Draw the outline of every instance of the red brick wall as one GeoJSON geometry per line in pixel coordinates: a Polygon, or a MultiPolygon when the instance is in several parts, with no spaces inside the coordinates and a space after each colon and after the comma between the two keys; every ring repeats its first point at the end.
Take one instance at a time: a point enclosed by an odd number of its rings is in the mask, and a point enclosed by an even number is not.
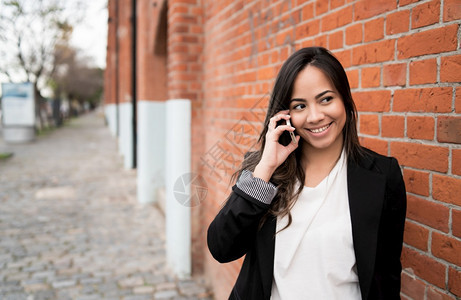
{"type": "Polygon", "coordinates": [[[162,16],[166,22],[167,1],[153,0],[145,0],[143,1],[138,1],[137,14],[137,98],[140,100],[153,100],[155,101],[167,99],[167,50],[166,46],[167,26],[162,21],[162,16]]]}
{"type": "Polygon", "coordinates": [[[111,104],[115,103],[116,99],[116,59],[116,26],[117,22],[116,17],[116,5],[114,1],[109,1],[108,6],[108,12],[109,18],[108,25],[107,44],[106,67],[104,75],[104,104],[111,104]]]}
{"type": "Polygon", "coordinates": [[[132,10],[131,8],[132,0],[118,0],[120,7],[118,12],[119,22],[117,33],[119,40],[119,73],[118,71],[119,79],[119,103],[130,102],[132,101],[132,23],[131,19],[132,15],[132,10]]]}
{"type": "Polygon", "coordinates": [[[107,65],[105,73],[105,78],[109,81],[105,83],[105,103],[123,103],[132,101],[132,42],[132,24],[131,19],[132,13],[131,4],[132,0],[108,0],[109,19],[110,18],[108,34],[107,65]]]}
{"type": "MultiPolygon", "coordinates": [[[[230,192],[229,177],[238,166],[245,152],[254,149],[275,75],[285,59],[298,48],[315,45],[327,47],[338,57],[346,69],[359,112],[359,127],[362,144],[383,154],[395,156],[402,166],[408,194],[408,209],[403,256],[404,269],[402,291],[405,299],[455,299],[461,296],[461,178],[461,64],[460,41],[461,7],[458,0],[317,0],[169,0],[168,5],[168,56],[167,65],[168,99],[185,98],[192,100],[192,169],[204,177],[208,185],[208,195],[200,206],[193,208],[192,232],[194,273],[204,273],[213,285],[216,299],[226,299],[238,273],[241,261],[221,266],[211,258],[206,246],[206,228],[230,192]]],[[[143,79],[142,86],[151,84],[151,77],[143,79]]],[[[130,52],[125,48],[120,60],[130,62],[123,55],[130,52]]],[[[122,66],[124,74],[130,74],[129,66],[122,66]]],[[[118,0],[125,5],[129,7],[129,0],[118,0]]],[[[154,35],[154,29],[149,29],[149,35],[154,35]]]]}
{"type": "Polygon", "coordinates": [[[386,155],[396,156],[402,166],[408,192],[408,215],[403,256],[403,294],[408,299],[454,299],[461,296],[461,199],[461,116],[461,74],[460,36],[461,8],[457,1],[347,1],[343,0],[315,1],[288,0],[284,1],[255,0],[251,1],[203,1],[204,28],[203,63],[203,98],[202,103],[204,151],[194,164],[201,164],[201,172],[209,186],[208,197],[201,207],[204,220],[200,244],[205,254],[205,271],[213,283],[217,299],[225,299],[237,275],[241,261],[221,266],[210,257],[205,245],[206,228],[229,193],[229,176],[238,165],[244,152],[254,147],[264,113],[253,106],[265,107],[276,74],[282,62],[296,49],[306,46],[319,45],[331,49],[346,68],[353,90],[353,95],[360,113],[359,126],[361,141],[364,145],[386,155]]]}

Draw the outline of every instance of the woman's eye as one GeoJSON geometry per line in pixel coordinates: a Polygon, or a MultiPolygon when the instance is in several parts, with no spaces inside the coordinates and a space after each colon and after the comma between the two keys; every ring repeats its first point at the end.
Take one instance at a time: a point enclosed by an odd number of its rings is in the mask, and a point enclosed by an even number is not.
{"type": "Polygon", "coordinates": [[[328,97],[322,99],[321,101],[322,103],[326,103],[330,102],[333,98],[332,96],[328,96],[328,97]]]}
{"type": "Polygon", "coordinates": [[[298,105],[294,105],[292,109],[295,110],[299,110],[305,108],[305,105],[303,104],[296,104],[298,105]]]}

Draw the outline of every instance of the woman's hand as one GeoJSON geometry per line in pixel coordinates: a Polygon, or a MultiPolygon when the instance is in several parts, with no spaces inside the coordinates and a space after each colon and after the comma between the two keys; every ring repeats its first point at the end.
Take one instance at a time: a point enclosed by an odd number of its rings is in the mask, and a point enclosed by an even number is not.
{"type": "Polygon", "coordinates": [[[282,125],[276,126],[277,122],[283,119],[286,120],[290,119],[289,110],[285,110],[279,112],[271,118],[268,126],[268,130],[266,134],[266,140],[261,159],[253,172],[253,176],[260,178],[267,182],[268,182],[274,172],[298,146],[300,136],[296,136],[296,143],[291,142],[286,146],[284,146],[278,142],[279,138],[284,131],[294,132],[295,128],[288,125],[282,125]]]}

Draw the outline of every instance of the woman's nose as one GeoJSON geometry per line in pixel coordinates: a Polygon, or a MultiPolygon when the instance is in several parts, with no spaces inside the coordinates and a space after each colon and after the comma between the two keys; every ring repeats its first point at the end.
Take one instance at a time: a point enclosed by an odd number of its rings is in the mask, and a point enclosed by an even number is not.
{"type": "Polygon", "coordinates": [[[321,108],[314,106],[312,106],[307,110],[308,112],[306,120],[309,123],[317,123],[323,120],[324,116],[324,114],[321,108]]]}

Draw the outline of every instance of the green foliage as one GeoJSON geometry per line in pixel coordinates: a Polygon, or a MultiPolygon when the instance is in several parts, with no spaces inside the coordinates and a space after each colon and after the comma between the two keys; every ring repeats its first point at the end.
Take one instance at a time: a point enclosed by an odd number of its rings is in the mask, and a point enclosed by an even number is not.
{"type": "Polygon", "coordinates": [[[13,155],[13,153],[5,152],[0,152],[0,161],[3,160],[5,160],[12,157],[13,155]]]}

